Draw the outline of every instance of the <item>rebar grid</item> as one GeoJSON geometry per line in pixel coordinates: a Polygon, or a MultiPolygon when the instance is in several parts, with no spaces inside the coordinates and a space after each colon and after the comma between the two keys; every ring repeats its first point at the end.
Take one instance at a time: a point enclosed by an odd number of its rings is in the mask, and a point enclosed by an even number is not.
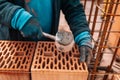
{"type": "MultiPolygon", "coordinates": [[[[113,24],[115,23],[115,19],[116,17],[120,17],[120,14],[118,13],[116,13],[119,5],[120,5],[120,0],[105,0],[107,1],[103,0],[81,0],[81,1],[83,4],[86,14],[87,18],[91,31],[91,33],[93,41],[94,46],[93,49],[93,54],[96,55],[95,63],[94,64],[94,68],[91,74],[92,76],[91,75],[91,80],[94,80],[95,79],[95,75],[99,74],[101,73],[97,73],[96,67],[99,66],[100,63],[103,56],[103,54],[108,53],[104,51],[106,50],[105,49],[109,48],[109,49],[113,50],[113,54],[114,54],[111,62],[109,66],[108,65],[108,70],[105,71],[108,73],[107,75],[109,74],[113,64],[113,62],[115,59],[117,55],[118,50],[120,49],[120,44],[119,46],[120,40],[116,40],[116,45],[112,46],[109,46],[108,44],[110,36],[111,38],[110,34],[113,33],[115,33],[119,35],[120,35],[120,30],[112,30],[113,24]],[[88,5],[87,4],[88,2],[92,3],[88,5]],[[89,8],[86,7],[89,6],[89,8]],[[104,5],[104,9],[103,7],[104,5]]],[[[107,80],[107,77],[109,76],[104,76],[104,80],[107,80]]],[[[104,75],[106,75],[105,72],[104,75]]]]}

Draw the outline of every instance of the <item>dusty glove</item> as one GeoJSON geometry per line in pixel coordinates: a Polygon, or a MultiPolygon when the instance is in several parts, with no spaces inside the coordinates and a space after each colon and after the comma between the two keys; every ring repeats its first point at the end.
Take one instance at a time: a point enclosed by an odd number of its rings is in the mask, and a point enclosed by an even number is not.
{"type": "Polygon", "coordinates": [[[42,30],[38,21],[36,20],[38,19],[31,17],[33,18],[30,18],[26,24],[25,24],[21,30],[20,29],[22,36],[23,34],[23,37],[33,38],[36,39],[40,39],[42,36],[42,30]]]}
{"type": "Polygon", "coordinates": [[[92,53],[92,49],[90,47],[86,46],[82,46],[79,48],[80,52],[80,62],[86,62],[87,65],[90,64],[91,60],[93,57],[92,53]]]}

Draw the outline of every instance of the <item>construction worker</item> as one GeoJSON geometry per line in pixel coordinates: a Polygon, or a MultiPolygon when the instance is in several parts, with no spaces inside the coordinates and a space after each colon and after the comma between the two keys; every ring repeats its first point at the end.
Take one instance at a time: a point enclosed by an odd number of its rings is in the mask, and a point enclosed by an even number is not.
{"type": "Polygon", "coordinates": [[[25,40],[34,40],[32,41],[44,40],[43,36],[42,35],[42,31],[55,35],[58,29],[59,19],[60,14],[60,10],[62,10],[73,34],[76,44],[78,44],[80,52],[80,61],[89,63],[92,56],[92,47],[90,34],[90,30],[87,23],[85,14],[83,8],[82,4],[78,1],[80,0],[0,0],[0,40],[20,40],[18,41],[25,40]]]}

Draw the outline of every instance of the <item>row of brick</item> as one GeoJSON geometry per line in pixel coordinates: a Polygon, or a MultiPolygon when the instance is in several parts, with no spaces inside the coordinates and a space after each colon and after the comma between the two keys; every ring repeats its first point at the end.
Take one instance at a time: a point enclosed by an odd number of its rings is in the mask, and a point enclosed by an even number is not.
{"type": "MultiPolygon", "coordinates": [[[[79,54],[78,47],[75,45],[70,52],[66,52],[66,53],[58,51],[56,47],[54,42],[43,42],[41,41],[37,43],[33,42],[29,42],[13,41],[0,41],[0,80],[9,80],[12,78],[6,79],[5,75],[6,76],[4,72],[10,73],[13,72],[12,75],[14,72],[13,78],[16,74],[16,72],[20,74],[19,72],[24,73],[19,76],[23,76],[25,77],[21,79],[18,77],[20,79],[14,79],[17,80],[26,80],[26,78],[28,79],[37,80],[44,79],[42,78],[47,77],[47,78],[43,80],[58,80],[58,76],[59,78],[59,80],[63,80],[62,78],[66,79],[73,80],[77,77],[77,79],[75,80],[86,80],[87,78],[88,73],[86,64],[84,63],[79,63],[79,54]],[[71,76],[72,78],[68,77],[71,76]],[[31,74],[31,79],[30,77],[31,74]]],[[[9,77],[13,77],[11,76],[7,76],[7,78],[9,77]]]]}

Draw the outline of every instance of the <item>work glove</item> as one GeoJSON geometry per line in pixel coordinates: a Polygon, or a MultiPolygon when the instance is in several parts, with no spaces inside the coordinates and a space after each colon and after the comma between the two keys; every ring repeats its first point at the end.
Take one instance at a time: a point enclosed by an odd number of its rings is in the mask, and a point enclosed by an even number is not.
{"type": "Polygon", "coordinates": [[[36,40],[37,38],[37,40],[41,38],[43,36],[41,27],[37,19],[32,17],[33,18],[30,18],[27,22],[22,28],[21,31],[20,29],[22,36],[23,34],[23,37],[31,38],[36,40]]]}
{"type": "Polygon", "coordinates": [[[92,47],[91,36],[89,32],[87,31],[85,31],[79,34],[75,37],[75,41],[78,45],[79,46],[80,58],[80,62],[86,62],[88,66],[90,64],[92,57],[93,59],[92,51],[92,47]]]}
{"type": "Polygon", "coordinates": [[[89,65],[93,57],[92,50],[93,49],[87,46],[82,46],[79,48],[80,52],[80,62],[86,62],[87,65],[89,65]]]}

